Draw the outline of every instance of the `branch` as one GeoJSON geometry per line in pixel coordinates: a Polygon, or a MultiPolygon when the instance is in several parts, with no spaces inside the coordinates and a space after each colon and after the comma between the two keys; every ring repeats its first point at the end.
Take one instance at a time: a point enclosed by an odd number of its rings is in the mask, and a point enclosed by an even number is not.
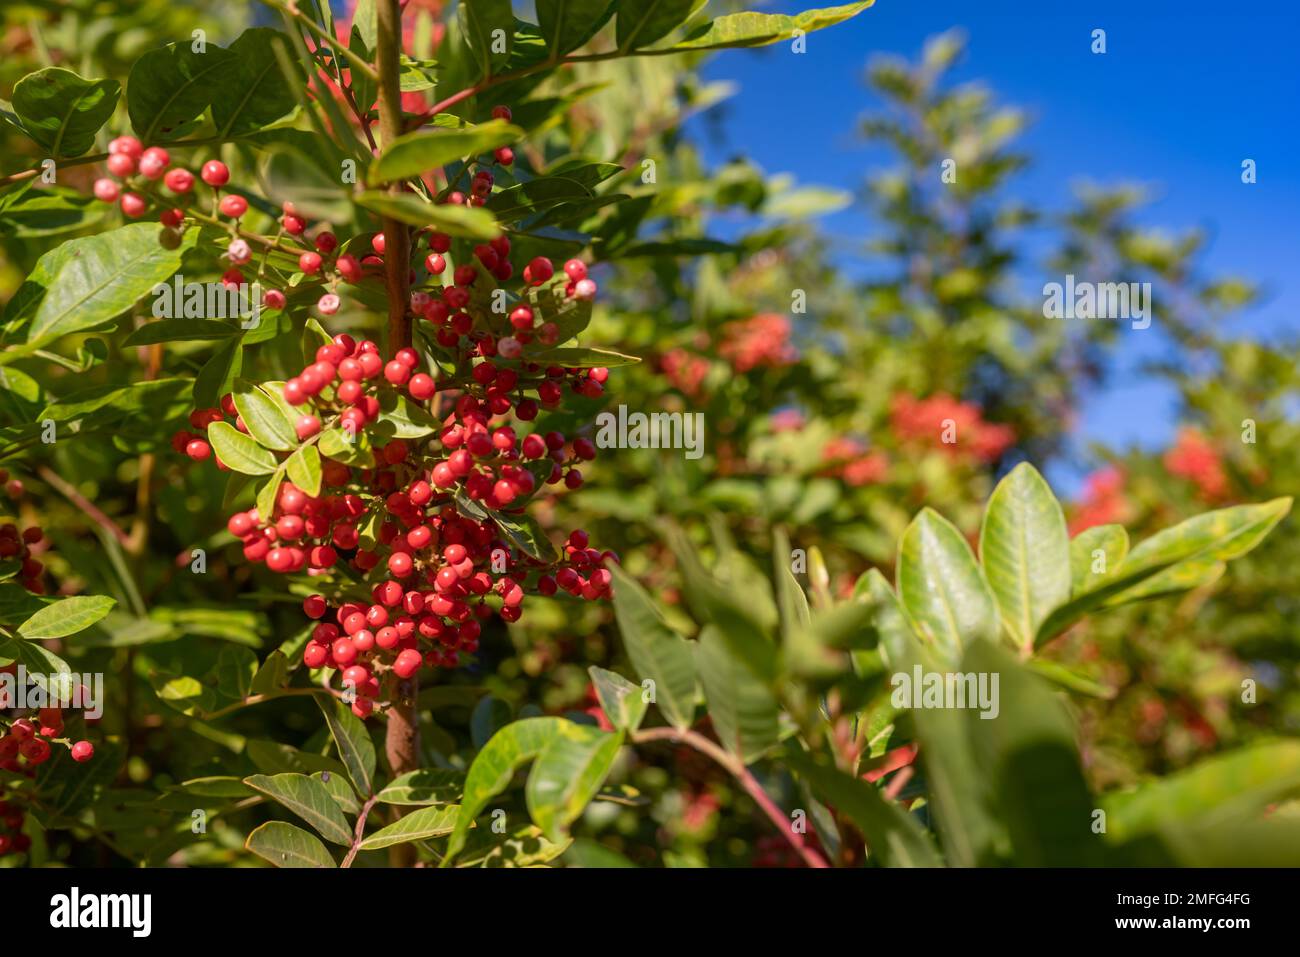
{"type": "Polygon", "coordinates": [[[353,840],[340,868],[350,868],[363,840],[364,827],[370,812],[378,799],[378,795],[371,795],[361,808],[356,822],[353,840]]]}
{"type": "Polygon", "coordinates": [[[809,867],[824,868],[829,866],[823,857],[790,828],[790,820],[768,795],[742,761],[727,752],[704,736],[692,730],[679,731],[671,726],[638,731],[632,735],[632,742],[637,743],[665,740],[690,746],[711,758],[737,779],[809,867]]]}
{"type": "Polygon", "coordinates": [[[129,548],[132,542],[131,537],[107,515],[86,498],[74,487],[47,466],[41,465],[37,470],[38,475],[67,498],[97,524],[115,538],[123,548],[129,548]]]}
{"type": "Polygon", "coordinates": [[[312,19],[303,14],[291,0],[287,3],[282,3],[277,0],[263,0],[266,4],[290,17],[330,47],[349,61],[350,68],[360,71],[375,82],[379,78],[375,68],[338,39],[322,28],[312,19]]]}

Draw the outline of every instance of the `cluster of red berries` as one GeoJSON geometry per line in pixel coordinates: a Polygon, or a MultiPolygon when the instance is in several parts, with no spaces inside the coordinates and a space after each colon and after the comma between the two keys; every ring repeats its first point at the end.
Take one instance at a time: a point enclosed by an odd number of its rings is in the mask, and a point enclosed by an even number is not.
{"type": "MultiPolygon", "coordinates": [[[[0,561],[15,560],[20,562],[18,577],[24,588],[35,594],[44,594],[46,590],[43,579],[45,567],[37,558],[33,549],[39,550],[44,539],[44,532],[38,525],[21,529],[13,522],[0,523],[0,561]]],[[[25,489],[22,480],[10,477],[8,470],[0,469],[0,482],[9,498],[15,501],[22,497],[25,489]]]]}
{"type": "Polygon", "coordinates": [[[1186,427],[1179,430],[1175,444],[1163,455],[1163,464],[1170,474],[1188,479],[1195,485],[1201,498],[1210,502],[1221,500],[1227,496],[1229,488],[1228,476],[1218,449],[1198,430],[1186,427]]]}
{"type": "MultiPolygon", "coordinates": [[[[194,198],[197,177],[189,170],[172,164],[169,152],[161,146],[145,147],[133,136],[120,136],[111,141],[106,166],[110,176],[99,178],[92,184],[95,198],[108,203],[118,203],[126,217],[140,219],[147,214],[151,205],[150,198],[139,192],[151,193],[159,180],[171,195],[169,202],[163,203],[163,197],[155,197],[155,204],[165,206],[158,219],[164,226],[175,230],[185,219],[185,208],[194,198]]],[[[212,160],[204,164],[199,175],[203,182],[217,190],[228,182],[231,174],[223,162],[212,160]]],[[[247,202],[243,197],[231,194],[222,198],[218,207],[222,214],[237,220],[247,210],[247,202]]]]}
{"type": "MultiPolygon", "coordinates": [[[[14,720],[0,738],[0,770],[28,777],[34,777],[38,766],[49,760],[52,754],[50,741],[63,735],[63,720],[61,708],[41,708],[35,719],[21,718],[14,720]]],[[[30,847],[31,839],[22,832],[25,818],[25,808],[19,792],[6,793],[0,790],[0,860],[8,855],[25,853],[30,847]]],[[[88,761],[94,756],[94,747],[90,742],[82,740],[70,746],[71,757],[80,764],[88,761]]],[[[10,665],[0,671],[13,674],[17,666],[10,665]]]]}
{"type": "MultiPolygon", "coordinates": [[[[579,529],[569,535],[563,562],[549,566],[514,559],[491,521],[467,519],[449,504],[435,508],[400,518],[407,529],[404,534],[394,525],[387,568],[391,576],[373,584],[369,601],[345,601],[334,610],[332,619],[317,624],[303,652],[304,664],[310,669],[329,668],[339,671],[344,688],[352,690],[351,708],[358,717],[369,716],[381,694],[380,677],[390,672],[400,679],[410,678],[424,666],[450,668],[460,665],[460,655],[477,653],[482,621],[496,614],[506,623],[520,620],[527,587],[548,597],[561,589],[589,601],[608,596],[612,577],[603,565],[616,557],[587,547],[587,535],[579,529]],[[495,595],[501,602],[495,610],[486,599],[495,595]]],[[[331,607],[322,595],[310,595],[303,603],[304,612],[313,619],[325,619],[331,607]]]]}
{"type": "Polygon", "coordinates": [[[901,392],[892,398],[890,412],[891,428],[899,441],[927,445],[938,444],[941,449],[955,456],[969,454],[982,463],[996,462],[1016,440],[1015,430],[1009,425],[984,420],[982,410],[976,403],[959,401],[947,394],[938,393],[921,400],[901,392]],[[946,422],[955,426],[956,442],[941,442],[946,422]]]}

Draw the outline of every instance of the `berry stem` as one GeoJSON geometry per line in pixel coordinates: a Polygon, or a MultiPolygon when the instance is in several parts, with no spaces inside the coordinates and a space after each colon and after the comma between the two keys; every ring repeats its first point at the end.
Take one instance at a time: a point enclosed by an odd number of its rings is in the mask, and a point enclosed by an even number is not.
{"type": "MultiPolygon", "coordinates": [[[[376,64],[380,133],[383,145],[388,146],[403,133],[399,65],[401,34],[401,13],[398,0],[377,0],[376,64]]],[[[412,346],[412,332],[408,314],[410,254],[406,226],[391,217],[383,217],[385,277],[389,302],[389,349],[393,352],[412,346]]],[[[395,777],[417,769],[419,754],[419,727],[416,709],[419,682],[413,674],[408,680],[394,681],[386,728],[385,750],[392,775],[395,777]]],[[[390,862],[395,866],[409,867],[415,863],[415,852],[412,844],[397,844],[390,850],[390,862]]],[[[402,191],[401,183],[393,183],[387,190],[395,196],[402,191]]]]}

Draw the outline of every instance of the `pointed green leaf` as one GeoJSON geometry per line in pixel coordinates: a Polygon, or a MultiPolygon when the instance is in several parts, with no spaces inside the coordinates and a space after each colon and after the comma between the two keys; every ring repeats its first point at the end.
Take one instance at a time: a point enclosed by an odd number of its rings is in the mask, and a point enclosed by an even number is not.
{"type": "Polygon", "coordinates": [[[1096,587],[1103,579],[1116,572],[1127,555],[1129,547],[1128,533],[1121,524],[1110,524],[1090,527],[1077,535],[1070,543],[1071,596],[1077,596],[1096,587]]]}
{"type": "Polygon", "coordinates": [[[491,799],[507,788],[515,771],[526,762],[537,756],[558,732],[559,725],[566,723],[563,718],[537,717],[518,721],[498,731],[476,757],[469,770],[455,828],[449,840],[442,866],[448,866],[464,844],[472,824],[491,799]]]}
{"type": "Polygon", "coordinates": [[[612,12],[612,0],[537,0],[536,9],[540,29],[551,57],[555,58],[571,52],[586,43],[608,19],[612,12]]]}
{"type": "Polygon", "coordinates": [[[640,585],[615,562],[609,566],[613,578],[615,615],[628,657],[638,677],[653,682],[653,700],[669,723],[680,730],[691,726],[694,717],[696,688],[695,666],[691,643],[668,626],[656,604],[640,585]]]}
{"type": "Polygon", "coordinates": [[[287,416],[278,403],[254,384],[246,380],[237,379],[232,393],[235,406],[250,436],[265,448],[281,451],[287,451],[298,448],[298,440],[293,419],[287,416]]]}
{"type": "Polygon", "coordinates": [[[625,52],[645,47],[661,39],[685,22],[698,4],[696,0],[617,0],[616,42],[619,50],[625,52]]]}
{"type": "Polygon", "coordinates": [[[393,196],[377,191],[366,191],[352,197],[357,204],[375,213],[418,227],[427,227],[452,236],[486,241],[498,236],[500,230],[493,215],[484,208],[430,204],[411,194],[393,196]]]}
{"type": "Polygon", "coordinates": [[[734,652],[714,625],[708,625],[701,632],[696,648],[696,664],[712,723],[723,746],[748,764],[760,757],[779,741],[778,703],[765,685],[734,656],[734,652]]]}
{"type": "Polygon", "coordinates": [[[614,672],[592,666],[588,669],[602,709],[612,725],[619,729],[630,732],[634,731],[640,726],[648,706],[641,687],[614,672]]]}
{"type": "Polygon", "coordinates": [[[319,494],[322,480],[322,471],[320,453],[315,445],[303,445],[285,461],[286,473],[290,481],[309,496],[314,497],[319,494]]]}
{"type": "Polygon", "coordinates": [[[200,117],[211,104],[222,73],[232,67],[230,52],[214,43],[206,43],[202,52],[196,52],[189,41],[170,44],[144,53],[132,66],[127,83],[127,108],[133,129],[145,145],[176,139],[186,131],[185,124],[200,117]]]}
{"type": "Polygon", "coordinates": [[[115,79],[88,80],[69,70],[58,67],[49,67],[23,77],[13,88],[12,105],[14,113],[21,119],[24,131],[46,149],[52,157],[75,157],[86,153],[93,145],[96,134],[112,115],[120,95],[120,85],[115,79]]]}
{"type": "Polygon", "coordinates": [[[1001,620],[1018,646],[1031,646],[1039,625],[1052,610],[1070,599],[1070,541],[1062,508],[1043,477],[1029,463],[1021,463],[999,482],[987,506],[980,533],[980,557],[986,578],[999,606],[1001,620]]]}
{"type": "Polygon", "coordinates": [[[394,780],[380,791],[377,798],[380,802],[399,805],[445,805],[457,802],[464,788],[466,776],[464,772],[438,768],[425,768],[404,774],[394,780]]]}
{"type": "Polygon", "coordinates": [[[29,617],[17,629],[18,636],[30,641],[48,640],[65,637],[82,631],[104,618],[116,604],[116,600],[106,596],[78,596],[62,599],[46,606],[29,617]]]}
{"type": "Polygon", "coordinates": [[[436,807],[425,807],[405,815],[396,822],[365,838],[360,845],[360,850],[374,850],[402,843],[425,840],[451,833],[461,809],[455,805],[436,807]]]}
{"type": "Polygon", "coordinates": [[[273,454],[259,445],[254,439],[238,431],[235,427],[224,421],[217,421],[208,426],[208,438],[217,457],[232,470],[249,475],[266,475],[276,472],[277,464],[273,454]]]}
{"type": "Polygon", "coordinates": [[[861,0],[859,2],[833,7],[811,10],[793,16],[778,14],[763,14],[750,12],[731,14],[719,17],[695,30],[684,40],[667,49],[684,51],[768,45],[795,37],[797,31],[807,34],[844,21],[871,7],[875,0],[861,0]]]}
{"type": "Polygon", "coordinates": [[[565,721],[556,727],[556,732],[537,757],[526,783],[526,802],[532,819],[553,842],[559,843],[566,837],[569,825],[580,816],[607,776],[623,740],[622,732],[609,733],[587,726],[565,721]]]}
{"type": "Polygon", "coordinates": [[[321,836],[334,843],[350,847],[352,840],[352,833],[342,812],[324,784],[306,775],[290,773],[285,773],[272,776],[254,775],[244,779],[245,784],[270,797],[310,824],[321,836]]]}
{"type": "Polygon", "coordinates": [[[885,867],[937,867],[943,865],[930,838],[916,821],[897,804],[887,801],[880,793],[876,786],[862,779],[845,774],[823,758],[814,756],[795,747],[787,750],[786,759],[792,769],[809,781],[814,791],[849,818],[866,839],[875,858],[885,867]]]}
{"type": "Polygon", "coordinates": [[[366,180],[372,185],[418,177],[454,162],[473,157],[520,140],[523,136],[522,130],[501,120],[492,120],[475,126],[471,124],[462,129],[448,129],[412,133],[399,137],[384,148],[379,157],[372,162],[366,180]]]}
{"type": "Polygon", "coordinates": [[[212,89],[212,117],[219,138],[224,139],[258,132],[292,112],[298,105],[295,93],[283,73],[273,45],[283,44],[284,53],[291,53],[292,48],[285,37],[273,29],[258,27],[247,30],[229,46],[230,68],[217,72],[212,89]]]}
{"type": "Polygon", "coordinates": [[[376,752],[373,743],[363,722],[337,700],[325,701],[317,696],[316,701],[323,712],[342,761],[358,793],[364,797],[373,794],[373,777],[376,764],[376,752]]]}
{"type": "Polygon", "coordinates": [[[898,564],[898,592],[903,605],[922,634],[950,661],[958,661],[963,647],[977,639],[996,640],[999,632],[998,610],[991,591],[966,540],[954,526],[932,509],[926,508],[907,526],[900,544],[898,564]]]}

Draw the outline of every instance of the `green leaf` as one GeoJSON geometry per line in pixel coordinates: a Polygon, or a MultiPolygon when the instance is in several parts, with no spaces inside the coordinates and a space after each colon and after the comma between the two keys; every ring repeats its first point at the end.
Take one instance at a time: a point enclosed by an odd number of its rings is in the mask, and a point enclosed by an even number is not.
{"type": "Polygon", "coordinates": [[[216,406],[220,397],[229,392],[243,365],[243,338],[234,338],[221,345],[199,372],[193,383],[194,406],[201,408],[216,406]]]}
{"type": "Polygon", "coordinates": [[[276,505],[278,501],[279,492],[284,480],[286,470],[283,464],[275,470],[270,479],[258,491],[255,502],[259,515],[274,515],[276,505]]]}
{"type": "Polygon", "coordinates": [[[22,638],[16,637],[0,642],[0,661],[6,665],[13,662],[21,663],[31,675],[56,675],[69,673],[72,669],[63,659],[43,646],[22,638]]]}
{"type": "Polygon", "coordinates": [[[30,319],[26,344],[29,351],[66,334],[82,331],[115,319],[176,272],[186,251],[194,246],[198,231],[192,229],[176,250],[166,250],[158,244],[156,224],[135,223],[104,233],[67,240],[42,257],[9,306],[16,312],[6,311],[6,319],[20,325],[30,319]]]}
{"type": "Polygon", "coordinates": [[[648,703],[643,696],[641,687],[629,681],[619,674],[592,665],[588,670],[602,709],[609,720],[616,728],[629,732],[635,731],[640,725],[647,710],[648,703]]]}
{"type": "Polygon", "coordinates": [[[875,0],[862,0],[858,2],[834,7],[806,11],[795,16],[746,12],[719,17],[695,30],[684,40],[668,48],[675,51],[701,50],[768,45],[792,38],[798,30],[805,34],[837,24],[854,16],[871,6],[875,0]]]}
{"type": "Polygon", "coordinates": [[[540,29],[545,41],[551,58],[558,58],[578,48],[592,38],[613,12],[612,0],[537,0],[536,9],[540,29]]]}
{"type": "Polygon", "coordinates": [[[217,421],[209,425],[208,437],[215,453],[223,463],[233,470],[248,475],[262,475],[274,473],[277,469],[275,457],[250,437],[238,431],[235,427],[224,421],[217,421]]]}
{"type": "Polygon", "coordinates": [[[461,808],[455,805],[439,807],[425,807],[404,816],[394,823],[365,838],[360,845],[360,850],[374,850],[402,843],[425,840],[451,833],[454,827],[461,808]]]}
{"type": "Polygon", "coordinates": [[[610,368],[639,363],[641,358],[606,350],[591,348],[553,348],[529,354],[528,359],[535,362],[569,368],[610,368]]]}
{"type": "Polygon", "coordinates": [[[876,786],[863,779],[844,774],[823,758],[792,748],[787,751],[786,758],[791,768],[807,780],[821,797],[849,818],[867,841],[874,857],[885,867],[939,867],[942,863],[929,837],[917,822],[899,806],[883,798],[876,786]]]}
{"type": "Polygon", "coordinates": [[[230,52],[211,42],[206,44],[203,52],[195,52],[190,42],[182,42],[145,52],[132,66],[127,83],[127,108],[133,129],[146,145],[175,139],[186,132],[186,124],[202,115],[211,104],[223,72],[232,68],[230,52]]]}
{"type": "Polygon", "coordinates": [[[779,617],[765,577],[748,563],[747,558],[737,551],[721,556],[716,565],[720,573],[717,578],[704,568],[697,550],[679,530],[670,529],[668,540],[679,565],[687,604],[698,620],[713,623],[731,647],[734,655],[767,686],[772,687],[780,670],[779,651],[772,636],[779,617]]]}
{"type": "Polygon", "coordinates": [[[1156,831],[1170,823],[1204,818],[1223,825],[1235,818],[1249,818],[1261,813],[1269,806],[1300,795],[1300,741],[1281,740],[1258,743],[1239,750],[1206,758],[1191,767],[1143,784],[1135,791],[1109,794],[1102,802],[1107,815],[1107,837],[1114,841],[1124,841],[1142,833],[1156,831]]]}
{"type": "Polygon", "coordinates": [[[340,845],[351,846],[352,832],[345,817],[326,786],[321,782],[303,774],[284,773],[272,776],[254,775],[244,779],[245,784],[270,797],[303,819],[327,840],[340,845]]]}
{"type": "Polygon", "coordinates": [[[520,140],[524,135],[522,130],[501,120],[492,120],[482,124],[455,129],[416,132],[399,137],[385,147],[369,168],[367,179],[371,186],[420,176],[457,161],[473,157],[520,140]]]}
{"type": "Polygon", "coordinates": [[[392,196],[378,191],[367,191],[353,196],[354,202],[375,213],[418,227],[427,227],[452,236],[487,241],[501,233],[492,214],[483,208],[431,204],[411,194],[392,196]]]}
{"type": "Polygon", "coordinates": [[[1212,558],[1198,558],[1182,562],[1156,574],[1135,585],[1116,594],[1106,600],[1104,606],[1108,608],[1141,600],[1152,599],[1207,586],[1221,578],[1227,569],[1226,563],[1212,558]]]}
{"type": "Polygon", "coordinates": [[[272,695],[284,689],[287,684],[289,669],[288,658],[283,652],[276,648],[260,666],[254,676],[249,689],[250,694],[272,695]]]}
{"type": "Polygon", "coordinates": [[[381,394],[378,432],[386,438],[399,438],[403,439],[422,438],[431,434],[439,428],[439,423],[426,409],[403,395],[394,391],[389,391],[381,394]]]}
{"type": "Polygon", "coordinates": [[[86,153],[93,145],[96,134],[112,115],[120,95],[120,83],[110,79],[88,80],[69,70],[58,67],[49,67],[23,77],[14,85],[12,100],[13,111],[21,120],[25,132],[47,150],[52,157],[75,157],[86,153]]]}
{"type": "Polygon", "coordinates": [[[552,717],[538,717],[518,721],[498,731],[476,757],[469,770],[455,828],[450,838],[442,866],[448,866],[464,844],[473,821],[492,798],[504,791],[518,768],[538,755],[556,734],[559,725],[565,723],[564,719],[552,717]]]}
{"type": "Polygon", "coordinates": [[[363,432],[353,435],[340,427],[328,428],[320,434],[317,446],[320,455],[347,464],[367,468],[374,468],[375,461],[367,435],[363,432]]]}
{"type": "Polygon", "coordinates": [[[938,648],[946,659],[954,661],[960,658],[962,648],[976,639],[996,640],[999,632],[998,610],[991,591],[966,540],[954,526],[932,509],[926,508],[907,526],[900,544],[898,563],[898,590],[902,604],[929,643],[938,648]]]}
{"type": "Polygon", "coordinates": [[[251,382],[237,378],[232,394],[235,406],[250,436],[265,448],[281,451],[297,449],[299,443],[293,418],[288,417],[277,402],[251,382]]]}
{"type": "Polygon", "coordinates": [[[558,843],[565,839],[570,824],[580,816],[607,776],[623,740],[623,732],[609,733],[588,726],[565,721],[556,726],[556,732],[538,756],[529,775],[525,790],[527,806],[533,820],[551,841],[558,843]]]}
{"type": "Polygon", "coordinates": [[[631,664],[641,679],[653,682],[653,700],[669,723],[679,729],[686,729],[693,723],[696,691],[695,663],[691,643],[667,625],[657,605],[641,586],[616,563],[610,564],[614,588],[613,601],[617,623],[631,664]]]}
{"type": "Polygon", "coordinates": [[[104,618],[116,603],[115,599],[105,596],[79,596],[66,598],[46,606],[23,622],[17,629],[18,636],[30,641],[48,640],[65,637],[82,631],[104,618]]]}
{"type": "Polygon", "coordinates": [[[997,807],[1009,833],[1016,863],[1022,866],[1084,866],[1102,863],[1102,839],[1092,831],[1092,810],[1097,806],[1086,785],[1077,752],[1075,727],[1057,692],[1021,665],[1005,649],[990,642],[975,642],[968,647],[960,667],[964,673],[998,677],[995,699],[999,709],[996,717],[986,718],[977,709],[964,712],[973,755],[990,788],[992,806],[997,807]]]}
{"type": "Polygon", "coordinates": [[[1029,463],[1021,463],[999,482],[988,503],[980,533],[980,555],[985,575],[999,606],[1001,620],[1018,646],[1031,647],[1038,628],[1052,610],[1069,600],[1071,575],[1069,539],[1062,508],[1043,477],[1029,463]]]}
{"type": "Polygon", "coordinates": [[[320,453],[315,445],[303,445],[284,462],[287,475],[290,481],[309,496],[314,497],[319,494],[322,478],[322,471],[320,453]]]}
{"type": "Polygon", "coordinates": [[[619,51],[626,52],[647,46],[661,39],[686,21],[697,5],[696,0],[617,0],[616,42],[619,51]]]}
{"type": "Polygon", "coordinates": [[[398,805],[441,805],[452,804],[458,801],[464,787],[466,776],[464,772],[437,768],[424,768],[401,775],[381,790],[377,796],[379,802],[398,805]]]}
{"type": "Polygon", "coordinates": [[[364,797],[373,794],[373,777],[376,764],[376,751],[364,723],[336,700],[327,702],[317,698],[317,703],[323,712],[342,761],[358,793],[364,797]]]}
{"type": "Polygon", "coordinates": [[[760,757],[779,741],[778,703],[766,686],[740,661],[736,660],[731,648],[714,625],[708,625],[701,632],[696,648],[696,663],[709,714],[719,739],[725,748],[748,764],[760,757]]]}
{"type": "Polygon", "coordinates": [[[281,144],[270,149],[263,169],[267,195],[279,202],[291,202],[305,215],[335,222],[344,222],[351,218],[350,189],[341,182],[338,175],[330,176],[319,164],[292,147],[281,144]]]}
{"type": "MultiPolygon", "coordinates": [[[[1284,497],[1260,504],[1233,506],[1196,516],[1148,538],[1133,548],[1115,572],[1089,590],[1081,593],[1053,611],[1038,630],[1036,645],[1040,645],[1059,634],[1088,613],[1149,579],[1182,562],[1194,561],[1199,564],[1188,572],[1193,583],[1203,581],[1216,562],[1225,562],[1246,554],[1258,545],[1291,509],[1292,498],[1284,497]]],[[[1165,581],[1169,584],[1181,577],[1180,573],[1165,581]]]]}
{"type": "Polygon", "coordinates": [[[248,836],[245,845],[246,849],[278,867],[299,868],[329,868],[337,866],[328,850],[315,836],[300,828],[283,822],[271,821],[260,826],[248,836]]]}
{"type": "Polygon", "coordinates": [[[211,90],[213,119],[217,137],[222,140],[260,131],[292,112],[298,105],[294,91],[282,72],[273,44],[282,43],[287,54],[292,48],[281,34],[272,29],[259,27],[246,30],[229,48],[231,66],[215,75],[211,90]]]}
{"type": "Polygon", "coordinates": [[[1070,543],[1071,595],[1077,596],[1096,587],[1103,579],[1117,572],[1129,549],[1129,540],[1127,532],[1122,525],[1111,524],[1091,527],[1078,534],[1070,543]]]}
{"type": "Polygon", "coordinates": [[[488,76],[508,60],[515,31],[515,20],[510,0],[462,0],[459,6],[463,34],[482,76],[488,76]],[[494,51],[494,32],[501,30],[507,41],[500,52],[494,51]]]}
{"type": "Polygon", "coordinates": [[[241,335],[241,330],[236,326],[223,321],[204,319],[185,319],[165,319],[148,323],[141,326],[131,333],[123,343],[123,347],[129,347],[170,342],[220,340],[232,338],[241,335]]]}

